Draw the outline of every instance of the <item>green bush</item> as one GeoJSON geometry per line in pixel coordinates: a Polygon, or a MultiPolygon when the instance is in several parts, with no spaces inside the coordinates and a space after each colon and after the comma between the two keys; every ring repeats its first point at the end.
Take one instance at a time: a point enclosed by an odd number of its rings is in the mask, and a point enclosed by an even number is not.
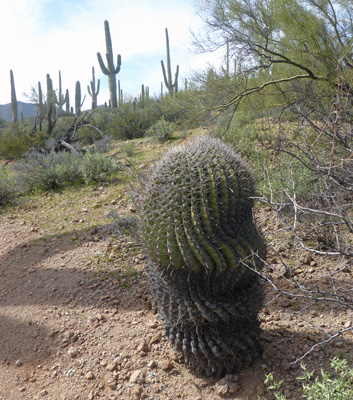
{"type": "Polygon", "coordinates": [[[168,95],[163,98],[160,103],[161,112],[166,121],[175,123],[179,129],[190,129],[199,127],[200,125],[204,125],[210,117],[210,111],[204,107],[199,97],[199,92],[192,90],[178,92],[176,96],[172,97],[168,96],[168,95]]]}
{"type": "MultiPolygon", "coordinates": [[[[306,367],[302,364],[302,369],[304,370],[304,374],[296,379],[303,381],[302,385],[303,391],[303,398],[310,400],[351,400],[353,397],[353,368],[349,367],[347,360],[336,357],[331,360],[331,368],[335,371],[334,376],[330,375],[327,371],[321,370],[321,375],[314,378],[314,371],[310,372],[306,372],[306,367]]],[[[269,384],[267,390],[273,393],[276,400],[286,400],[286,397],[280,392],[283,381],[277,382],[274,380],[273,373],[271,373],[266,376],[265,384],[269,384]]]]}
{"type": "Polygon", "coordinates": [[[116,164],[113,160],[101,153],[94,153],[88,152],[83,155],[77,152],[61,152],[57,153],[53,152],[46,154],[37,151],[33,151],[26,154],[24,158],[18,161],[13,167],[16,173],[16,181],[22,192],[29,192],[39,190],[53,190],[62,188],[68,186],[80,184],[88,184],[95,182],[107,181],[110,175],[116,172],[120,169],[120,164],[116,164]]]}
{"type": "Polygon", "coordinates": [[[12,124],[10,129],[4,131],[0,137],[0,157],[8,159],[18,159],[22,157],[28,151],[33,148],[39,148],[43,146],[46,139],[47,139],[46,135],[42,132],[37,132],[33,134],[29,125],[12,124]]]}
{"type": "Polygon", "coordinates": [[[16,191],[13,184],[13,180],[9,177],[8,169],[4,166],[0,166],[0,206],[6,205],[6,204],[10,203],[14,199],[16,195],[16,191]]]}
{"type": "Polygon", "coordinates": [[[38,151],[31,151],[25,155],[25,157],[17,162],[13,167],[16,172],[16,181],[23,192],[38,190],[53,190],[61,188],[65,186],[83,182],[82,175],[79,169],[82,156],[77,153],[62,152],[58,153],[53,152],[48,154],[45,154],[38,151]]]}
{"type": "Polygon", "coordinates": [[[79,170],[82,175],[83,179],[86,184],[89,184],[93,182],[97,182],[106,181],[109,175],[115,172],[119,169],[118,165],[114,164],[113,160],[109,158],[105,155],[100,153],[86,153],[84,157],[80,160],[79,170]]]}
{"type": "Polygon", "coordinates": [[[164,142],[170,139],[173,133],[176,129],[176,125],[172,122],[166,121],[165,120],[163,116],[162,118],[149,128],[146,134],[155,138],[160,142],[164,142]]]}

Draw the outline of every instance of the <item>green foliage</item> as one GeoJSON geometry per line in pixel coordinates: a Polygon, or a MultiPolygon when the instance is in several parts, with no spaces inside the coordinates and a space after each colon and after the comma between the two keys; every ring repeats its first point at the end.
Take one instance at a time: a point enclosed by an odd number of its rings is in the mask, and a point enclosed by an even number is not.
{"type": "Polygon", "coordinates": [[[7,168],[4,166],[0,166],[0,206],[3,206],[12,202],[14,199],[16,195],[16,191],[14,187],[13,180],[13,179],[9,177],[9,173],[7,168]]]}
{"type": "Polygon", "coordinates": [[[31,128],[27,125],[12,124],[11,127],[3,132],[0,137],[0,157],[7,159],[18,159],[22,157],[24,153],[28,152],[31,148],[39,148],[43,146],[46,139],[47,139],[46,135],[42,132],[38,131],[34,134],[31,132],[31,128]]]}
{"type": "MultiPolygon", "coordinates": [[[[301,368],[304,370],[304,374],[297,379],[302,381],[303,393],[303,398],[310,400],[350,400],[353,396],[353,369],[348,364],[347,360],[336,357],[331,360],[331,368],[335,372],[330,374],[329,372],[322,370],[320,376],[314,377],[314,371],[308,372],[304,364],[301,368]]],[[[279,392],[283,384],[283,380],[277,383],[274,379],[273,373],[271,373],[266,376],[265,384],[269,384],[267,390],[273,394],[276,400],[286,400],[286,397],[279,392]]]]}
{"type": "Polygon", "coordinates": [[[86,153],[84,157],[82,158],[79,166],[79,170],[82,175],[84,182],[87,184],[107,181],[108,177],[113,173],[118,171],[119,167],[115,164],[113,160],[105,155],[100,153],[86,153]]]}
{"type": "Polygon", "coordinates": [[[127,102],[123,104],[115,110],[115,114],[109,127],[109,134],[116,139],[133,139],[143,137],[148,129],[161,117],[161,112],[156,101],[150,100],[145,102],[145,106],[142,108],[137,107],[134,109],[133,105],[127,102]]]}
{"type": "Polygon", "coordinates": [[[62,188],[66,185],[70,185],[78,183],[82,183],[82,177],[79,171],[81,156],[77,153],[64,152],[44,154],[37,151],[32,151],[26,154],[24,158],[19,160],[13,167],[16,172],[16,180],[22,192],[28,192],[38,190],[53,190],[62,188]]]}
{"type": "Polygon", "coordinates": [[[95,153],[87,152],[83,155],[77,152],[64,152],[44,154],[37,151],[31,151],[25,155],[25,157],[17,162],[13,167],[16,173],[16,182],[22,192],[56,190],[67,186],[81,184],[86,184],[109,181],[111,175],[120,170],[121,166],[105,155],[101,153],[95,153]]]}
{"type": "Polygon", "coordinates": [[[170,139],[173,133],[176,129],[176,127],[174,123],[167,121],[166,122],[163,116],[162,118],[150,127],[147,132],[147,135],[156,138],[159,142],[164,142],[170,139]]]}
{"type": "Polygon", "coordinates": [[[177,95],[172,97],[167,96],[160,100],[160,107],[161,113],[166,121],[175,123],[179,129],[190,129],[198,127],[204,124],[209,119],[210,113],[208,109],[204,105],[200,97],[200,93],[196,90],[189,90],[187,91],[179,91],[177,95]]]}

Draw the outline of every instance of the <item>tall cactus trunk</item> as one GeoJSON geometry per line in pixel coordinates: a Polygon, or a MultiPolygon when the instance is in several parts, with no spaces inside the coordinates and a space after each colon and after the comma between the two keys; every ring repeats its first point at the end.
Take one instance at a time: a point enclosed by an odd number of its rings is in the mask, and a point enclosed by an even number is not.
{"type": "Polygon", "coordinates": [[[149,254],[150,262],[147,272],[153,300],[164,324],[166,332],[176,351],[193,370],[217,377],[238,372],[241,368],[249,366],[261,353],[260,327],[258,313],[262,305],[261,281],[256,271],[261,269],[266,253],[266,247],[254,224],[252,214],[254,186],[251,174],[238,155],[229,147],[218,140],[202,137],[182,147],[171,150],[160,161],[142,184],[139,206],[141,226],[141,237],[149,254]]]}
{"type": "Polygon", "coordinates": [[[80,115],[81,113],[81,86],[79,81],[77,81],[75,87],[75,111],[76,115],[80,115]]]}
{"type": "Polygon", "coordinates": [[[11,93],[11,103],[12,117],[12,121],[15,123],[19,122],[18,121],[18,114],[17,101],[15,87],[13,72],[14,71],[10,70],[10,75],[11,93]]]}

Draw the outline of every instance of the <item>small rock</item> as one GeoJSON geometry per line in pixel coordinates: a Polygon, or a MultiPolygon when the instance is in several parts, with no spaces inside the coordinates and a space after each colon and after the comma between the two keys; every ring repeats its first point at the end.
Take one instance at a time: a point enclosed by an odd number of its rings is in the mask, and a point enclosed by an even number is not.
{"type": "Polygon", "coordinates": [[[105,376],[105,380],[107,387],[108,387],[113,390],[114,390],[118,387],[117,386],[116,376],[111,375],[107,375],[105,376]]]}
{"type": "Polygon", "coordinates": [[[142,398],[143,390],[143,389],[140,385],[136,385],[133,390],[134,394],[137,399],[141,399],[142,398]]]}
{"type": "Polygon", "coordinates": [[[347,321],[344,325],[344,328],[347,329],[351,326],[351,321],[347,321]]]}
{"type": "Polygon", "coordinates": [[[145,381],[145,373],[141,370],[134,370],[130,377],[130,383],[138,383],[143,384],[145,381]]]}
{"type": "Polygon", "coordinates": [[[88,395],[88,400],[93,400],[94,398],[94,392],[92,391],[90,391],[88,395]]]}
{"type": "Polygon", "coordinates": [[[140,343],[137,349],[139,351],[141,351],[147,353],[150,349],[148,343],[144,341],[145,342],[140,343]]]}
{"type": "Polygon", "coordinates": [[[164,371],[168,371],[172,369],[173,367],[173,366],[170,360],[164,360],[164,361],[160,363],[160,368],[164,371]]]}
{"type": "Polygon", "coordinates": [[[25,387],[21,387],[20,389],[19,387],[19,392],[25,392],[26,390],[26,388],[25,387]]]}
{"type": "Polygon", "coordinates": [[[115,362],[108,364],[106,367],[107,370],[111,372],[117,369],[117,363],[115,362]]]}
{"type": "Polygon", "coordinates": [[[45,396],[49,393],[48,392],[46,389],[44,389],[40,392],[41,396],[45,397],[43,396],[45,396]]]}
{"type": "Polygon", "coordinates": [[[160,332],[159,334],[155,335],[151,338],[150,342],[151,346],[153,344],[159,343],[161,336],[160,332]]]}
{"type": "Polygon", "coordinates": [[[78,349],[74,347],[70,347],[68,350],[68,354],[69,354],[71,358],[75,358],[79,353],[79,350],[78,349]]]}
{"type": "Polygon", "coordinates": [[[21,367],[23,364],[22,360],[20,359],[18,359],[15,363],[15,364],[17,367],[21,367]]]}
{"type": "Polygon", "coordinates": [[[147,366],[152,369],[156,368],[158,365],[158,363],[154,360],[152,360],[148,362],[147,366]]]}
{"type": "Polygon", "coordinates": [[[239,389],[239,387],[237,383],[238,379],[238,375],[226,375],[225,377],[218,382],[217,382],[215,386],[215,390],[218,395],[222,397],[229,397],[234,395],[239,389]]]}
{"type": "Polygon", "coordinates": [[[92,371],[88,371],[85,375],[85,377],[87,380],[91,380],[95,379],[95,376],[92,371]]]}

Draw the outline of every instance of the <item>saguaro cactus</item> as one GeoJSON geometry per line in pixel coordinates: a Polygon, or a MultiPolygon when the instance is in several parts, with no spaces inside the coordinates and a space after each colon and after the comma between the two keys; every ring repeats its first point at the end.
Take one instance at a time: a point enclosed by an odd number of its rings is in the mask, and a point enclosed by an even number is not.
{"type": "Polygon", "coordinates": [[[98,51],[97,55],[99,64],[103,73],[108,76],[108,80],[110,95],[111,104],[113,108],[117,108],[117,93],[116,76],[119,72],[121,67],[121,56],[122,55],[118,54],[117,59],[117,65],[118,66],[114,67],[112,44],[110,33],[108,21],[104,21],[105,32],[106,50],[107,68],[105,65],[101,55],[98,51]]]}
{"type": "Polygon", "coordinates": [[[59,116],[62,115],[63,111],[63,107],[65,104],[67,100],[67,97],[63,95],[62,90],[61,72],[60,70],[59,73],[59,84],[58,101],[58,114],[59,116]]]}
{"type": "Polygon", "coordinates": [[[92,110],[97,108],[97,97],[99,93],[100,85],[100,80],[98,79],[97,83],[97,87],[96,89],[95,72],[94,67],[92,67],[92,80],[90,83],[90,87],[88,84],[87,87],[89,95],[92,97],[92,110]]]}
{"type": "Polygon", "coordinates": [[[12,119],[14,123],[18,122],[18,117],[17,100],[15,88],[14,77],[13,72],[14,71],[10,70],[10,76],[11,94],[11,103],[12,115],[12,119]]]}
{"type": "Polygon", "coordinates": [[[65,100],[66,98],[66,112],[69,113],[71,112],[70,105],[69,91],[70,90],[66,89],[65,100]]]}
{"type": "Polygon", "coordinates": [[[252,214],[254,187],[251,175],[238,155],[228,146],[216,139],[202,137],[184,146],[171,150],[163,157],[142,185],[139,204],[142,236],[150,257],[150,264],[148,268],[149,283],[153,299],[163,321],[168,336],[177,352],[192,369],[217,377],[238,371],[249,364],[261,354],[260,325],[257,316],[262,303],[262,295],[259,275],[255,271],[261,268],[266,254],[266,247],[254,224],[252,214]]]}
{"type": "Polygon", "coordinates": [[[52,80],[49,73],[46,75],[47,89],[47,99],[46,99],[48,111],[50,108],[52,104],[52,114],[54,117],[56,110],[56,104],[58,104],[58,102],[55,91],[54,92],[52,80]]]}
{"type": "Polygon", "coordinates": [[[169,29],[165,28],[166,40],[167,62],[167,73],[162,59],[161,64],[163,73],[164,81],[170,95],[172,96],[173,94],[178,92],[178,83],[179,65],[177,65],[174,82],[173,84],[172,80],[171,67],[170,56],[169,41],[168,30],[169,29]]]}
{"type": "Polygon", "coordinates": [[[81,86],[79,81],[77,81],[75,87],[75,112],[78,116],[81,112],[81,86]]]}

